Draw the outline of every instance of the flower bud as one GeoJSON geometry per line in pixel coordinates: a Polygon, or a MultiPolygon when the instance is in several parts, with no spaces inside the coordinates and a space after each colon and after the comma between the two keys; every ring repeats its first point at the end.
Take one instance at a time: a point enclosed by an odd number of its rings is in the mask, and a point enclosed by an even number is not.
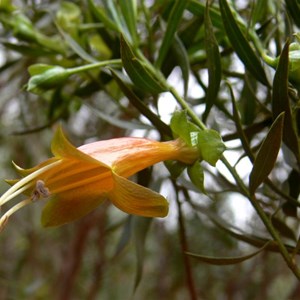
{"type": "MultiPolygon", "coordinates": [[[[300,44],[295,42],[290,44],[289,49],[289,79],[293,82],[297,84],[300,83],[300,44]]],[[[264,53],[262,56],[265,62],[269,65],[274,68],[276,68],[279,62],[280,56],[273,58],[269,56],[264,53]]]]}
{"type": "Polygon", "coordinates": [[[42,90],[50,89],[60,85],[71,75],[68,69],[66,69],[60,66],[54,66],[41,64],[32,65],[29,69],[29,72],[32,76],[29,81],[27,86],[27,90],[31,92],[38,93],[42,90]]]}

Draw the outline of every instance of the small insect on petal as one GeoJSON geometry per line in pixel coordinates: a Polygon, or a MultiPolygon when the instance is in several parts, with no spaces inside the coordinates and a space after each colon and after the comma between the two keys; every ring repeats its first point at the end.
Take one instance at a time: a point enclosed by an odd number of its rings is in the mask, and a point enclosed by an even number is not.
{"type": "Polygon", "coordinates": [[[31,199],[34,202],[38,200],[42,197],[42,198],[46,198],[50,196],[50,194],[49,190],[45,185],[44,181],[40,180],[39,179],[36,183],[36,186],[32,194],[31,199]]]}

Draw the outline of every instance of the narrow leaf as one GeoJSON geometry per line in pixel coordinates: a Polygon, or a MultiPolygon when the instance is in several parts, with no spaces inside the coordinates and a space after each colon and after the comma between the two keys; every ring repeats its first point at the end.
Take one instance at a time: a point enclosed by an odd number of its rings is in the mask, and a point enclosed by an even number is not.
{"type": "Polygon", "coordinates": [[[186,254],[199,260],[205,263],[215,265],[231,265],[240,263],[253,257],[257,255],[263,251],[267,247],[268,243],[266,243],[263,247],[256,251],[250,254],[242,256],[234,257],[219,257],[205,256],[192,253],[188,252],[186,254]]]}
{"type": "Polygon", "coordinates": [[[128,86],[122,79],[120,75],[114,70],[110,69],[112,75],[120,88],[124,94],[128,99],[133,106],[144,116],[159,130],[159,132],[167,137],[171,137],[172,133],[169,127],[154,113],[145,105],[142,101],[128,86]]]}
{"type": "Polygon", "coordinates": [[[132,234],[132,221],[133,215],[128,215],[126,222],[123,227],[123,228],[118,244],[116,248],[115,253],[113,257],[117,257],[124,249],[128,244],[131,238],[132,234]]]}
{"type": "Polygon", "coordinates": [[[60,33],[61,34],[68,45],[79,57],[88,62],[93,63],[98,62],[97,60],[88,53],[77,43],[75,39],[73,39],[71,35],[66,32],[58,25],[57,26],[57,27],[60,33]]]}
{"type": "Polygon", "coordinates": [[[168,21],[166,31],[163,38],[162,45],[161,45],[156,63],[157,68],[160,68],[165,58],[167,53],[171,46],[173,42],[175,33],[180,22],[185,8],[187,4],[190,1],[182,0],[177,0],[174,4],[170,14],[168,18],[168,21]]]}
{"type": "Polygon", "coordinates": [[[88,104],[86,104],[84,105],[91,109],[93,113],[94,113],[100,118],[110,124],[117,127],[125,129],[133,130],[137,129],[141,129],[148,130],[153,129],[153,127],[149,125],[141,123],[142,122],[136,122],[133,120],[129,121],[125,121],[108,114],[100,111],[101,110],[96,109],[88,104]]]}
{"type": "Polygon", "coordinates": [[[273,82],[273,89],[272,106],[273,118],[275,119],[280,113],[284,112],[285,116],[283,132],[283,141],[295,155],[299,163],[300,159],[298,139],[295,128],[294,128],[288,93],[288,84],[289,62],[289,42],[287,42],[284,47],[281,54],[276,71],[273,82]]]}
{"type": "Polygon", "coordinates": [[[125,69],[133,83],[139,88],[144,91],[150,93],[157,94],[161,92],[168,90],[151,71],[149,66],[148,68],[146,62],[142,61],[135,55],[133,49],[125,39],[122,35],[121,40],[121,55],[123,64],[125,69]]]}
{"type": "Polygon", "coordinates": [[[94,15],[96,19],[104,24],[106,28],[112,29],[113,30],[119,32],[119,29],[115,22],[112,21],[107,15],[106,11],[102,8],[96,5],[94,1],[95,0],[88,0],[88,3],[90,7],[90,12],[94,15]]]}
{"type": "Polygon", "coordinates": [[[137,29],[137,23],[136,16],[137,18],[136,5],[136,0],[120,0],[119,3],[122,12],[122,16],[124,17],[131,39],[134,45],[136,45],[138,40],[137,29]]]}
{"type": "Polygon", "coordinates": [[[146,239],[149,228],[151,224],[152,220],[151,218],[146,218],[135,216],[133,216],[132,224],[133,228],[133,233],[135,246],[137,263],[137,269],[135,279],[134,287],[134,291],[136,290],[142,278],[144,260],[145,244],[146,239]]]}
{"type": "Polygon", "coordinates": [[[189,177],[192,182],[202,193],[206,194],[206,192],[204,186],[204,172],[202,167],[199,162],[198,160],[197,162],[192,165],[193,166],[188,166],[187,170],[189,177]]]}
{"type": "Polygon", "coordinates": [[[225,30],[230,41],[236,53],[241,60],[244,64],[246,69],[258,80],[264,85],[269,86],[269,84],[264,70],[257,56],[244,36],[237,23],[226,0],[219,0],[220,8],[224,25],[225,30]]]}
{"type": "Polygon", "coordinates": [[[215,37],[214,32],[209,13],[209,6],[207,2],[204,21],[205,23],[205,42],[207,59],[208,69],[208,77],[209,82],[206,94],[206,106],[205,111],[203,115],[203,121],[205,122],[208,115],[211,109],[215,102],[220,87],[222,70],[221,69],[221,60],[219,50],[218,43],[215,37]]]}
{"type": "Polygon", "coordinates": [[[295,0],[285,0],[285,3],[288,11],[292,17],[293,20],[298,27],[300,27],[300,8],[299,1],[295,0]]]}
{"type": "Polygon", "coordinates": [[[265,180],[266,180],[269,174],[273,168],[275,164],[277,157],[281,144],[283,128],[284,117],[284,113],[281,113],[274,122],[271,127],[259,150],[255,160],[253,166],[250,176],[249,187],[250,193],[254,194],[255,191],[260,184],[265,180]]]}
{"type": "Polygon", "coordinates": [[[187,51],[183,43],[176,33],[175,35],[174,40],[174,41],[171,48],[172,52],[176,58],[178,64],[181,70],[182,74],[183,81],[184,87],[184,97],[188,96],[187,95],[189,79],[190,69],[189,59],[188,56],[187,51]]]}

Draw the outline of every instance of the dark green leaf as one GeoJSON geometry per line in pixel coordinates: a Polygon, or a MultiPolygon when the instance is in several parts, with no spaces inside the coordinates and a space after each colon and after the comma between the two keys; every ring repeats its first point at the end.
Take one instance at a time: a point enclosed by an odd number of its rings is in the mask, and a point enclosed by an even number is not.
{"type": "Polygon", "coordinates": [[[289,13],[292,17],[297,26],[300,27],[300,8],[299,1],[295,0],[285,0],[286,6],[289,13]]]}
{"type": "Polygon", "coordinates": [[[269,86],[269,84],[264,70],[257,56],[252,49],[249,43],[244,36],[236,22],[236,21],[226,0],[219,0],[221,12],[225,30],[230,41],[236,53],[241,60],[244,64],[246,69],[258,80],[264,85],[269,86]]]}
{"type": "Polygon", "coordinates": [[[94,1],[95,0],[88,0],[88,3],[91,9],[90,10],[97,20],[101,22],[105,25],[105,27],[113,30],[119,32],[119,29],[115,22],[114,22],[108,17],[107,13],[103,8],[96,5],[94,1]]]}
{"type": "Polygon", "coordinates": [[[184,86],[184,94],[186,97],[187,93],[189,80],[190,68],[188,56],[187,52],[184,46],[184,45],[180,39],[177,34],[175,34],[173,43],[171,48],[174,55],[175,56],[182,73],[183,82],[184,86]]]}
{"type": "Polygon", "coordinates": [[[123,18],[124,17],[132,43],[136,45],[138,41],[137,29],[136,27],[137,23],[136,14],[136,4],[134,0],[120,0],[119,3],[121,10],[123,18]]]}
{"type": "Polygon", "coordinates": [[[298,139],[293,123],[288,92],[288,84],[289,62],[289,42],[287,42],[281,53],[280,57],[274,78],[273,83],[273,91],[272,104],[273,118],[275,119],[280,113],[284,112],[285,116],[283,132],[283,141],[290,149],[295,155],[296,159],[300,162],[299,146],[298,139]]]}
{"type": "Polygon", "coordinates": [[[228,258],[230,257],[219,257],[205,256],[188,252],[186,254],[201,261],[202,262],[214,265],[228,265],[237,264],[249,259],[257,255],[263,251],[267,247],[268,243],[266,243],[263,247],[259,249],[259,250],[252,253],[244,256],[234,257],[228,258]]]}
{"type": "MultiPolygon", "coordinates": [[[[198,16],[204,16],[205,14],[206,6],[204,3],[200,2],[197,0],[192,0],[188,2],[187,9],[194,14],[198,16]]],[[[221,15],[218,9],[214,7],[209,7],[209,12],[213,26],[221,30],[225,29],[224,28],[221,15]]]]}
{"type": "Polygon", "coordinates": [[[126,222],[123,227],[122,233],[115,251],[114,257],[118,256],[124,249],[129,242],[131,238],[132,234],[132,220],[133,216],[131,215],[130,214],[127,218],[126,222]]]}
{"type": "Polygon", "coordinates": [[[135,55],[133,49],[125,39],[121,36],[121,55],[124,67],[130,78],[135,85],[143,91],[155,94],[168,90],[159,80],[158,76],[152,72],[151,66],[148,66],[146,61],[143,61],[135,55]]]}
{"type": "Polygon", "coordinates": [[[93,107],[88,104],[85,104],[85,106],[89,107],[92,111],[94,113],[100,118],[105,121],[114,126],[125,129],[133,130],[137,129],[141,129],[148,130],[153,129],[153,127],[149,125],[141,123],[142,122],[137,122],[133,120],[129,121],[125,121],[118,118],[112,115],[110,115],[99,110],[93,107]]]}
{"type": "Polygon", "coordinates": [[[121,77],[115,70],[111,69],[111,72],[118,85],[124,94],[128,99],[133,106],[143,115],[159,130],[161,134],[167,137],[171,137],[172,133],[170,129],[156,114],[152,112],[128,86],[121,77]]]}
{"type": "Polygon", "coordinates": [[[282,236],[290,239],[294,241],[296,241],[296,239],[295,232],[282,220],[276,217],[272,217],[271,220],[274,227],[282,236]]]}
{"type": "Polygon", "coordinates": [[[189,177],[194,185],[198,188],[199,188],[202,193],[206,194],[206,192],[204,186],[204,172],[202,167],[199,162],[200,161],[196,161],[192,166],[188,166],[187,170],[189,177]]]}
{"type": "Polygon", "coordinates": [[[250,176],[249,188],[251,193],[253,194],[257,188],[262,182],[266,180],[269,174],[273,168],[275,164],[277,157],[281,144],[282,135],[284,118],[284,113],[281,113],[274,122],[271,127],[259,150],[255,160],[250,176]]]}
{"type": "Polygon", "coordinates": [[[206,129],[208,130],[201,130],[197,135],[198,140],[197,143],[197,147],[201,158],[209,163],[210,165],[215,166],[215,165],[220,158],[222,154],[226,149],[226,148],[219,133],[217,131],[210,129],[206,129]]]}
{"type": "Polygon", "coordinates": [[[205,111],[203,115],[203,121],[205,122],[208,115],[211,109],[214,104],[220,87],[222,70],[221,69],[221,60],[219,50],[218,43],[215,37],[214,32],[209,13],[209,7],[207,2],[204,21],[205,21],[205,42],[207,59],[208,71],[208,80],[209,82],[206,94],[206,106],[205,111]]]}
{"type": "Polygon", "coordinates": [[[148,231],[152,221],[152,218],[146,218],[137,216],[133,216],[132,224],[133,228],[133,235],[135,246],[137,262],[137,269],[135,278],[134,291],[136,290],[141,280],[143,271],[145,243],[148,231]]]}
{"type": "Polygon", "coordinates": [[[158,58],[156,62],[156,67],[160,68],[165,58],[165,57],[173,42],[175,33],[180,22],[185,8],[187,4],[190,1],[182,0],[176,0],[174,4],[170,14],[168,18],[167,28],[166,29],[161,46],[159,50],[158,58]]]}

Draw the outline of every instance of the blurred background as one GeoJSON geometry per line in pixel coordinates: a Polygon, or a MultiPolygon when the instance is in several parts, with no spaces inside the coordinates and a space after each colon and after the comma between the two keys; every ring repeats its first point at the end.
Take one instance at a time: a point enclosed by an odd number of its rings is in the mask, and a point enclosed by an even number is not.
{"type": "MultiPolygon", "coordinates": [[[[237,123],[243,127],[252,150],[256,152],[272,124],[272,99],[274,70],[262,61],[263,52],[275,57],[279,55],[288,37],[294,41],[300,22],[300,10],[298,1],[229,1],[233,18],[245,38],[239,45],[234,45],[235,34],[224,25],[233,22],[226,10],[226,1],[210,1],[207,15],[206,1],[142,1],[37,1],[11,1],[1,0],[0,5],[0,157],[0,190],[2,194],[9,188],[4,179],[17,178],[11,161],[24,168],[30,168],[52,156],[50,149],[51,140],[57,125],[61,123],[70,141],[77,146],[93,141],[125,136],[147,137],[159,140],[164,138],[166,132],[154,122],[159,119],[168,126],[173,112],[181,107],[169,92],[147,92],[131,79],[130,72],[120,64],[113,67],[118,76],[114,77],[108,68],[98,68],[75,74],[64,80],[57,80],[50,86],[29,87],[28,83],[32,75],[27,69],[35,64],[59,65],[67,69],[97,62],[121,58],[120,35],[126,37],[133,49],[144,56],[186,100],[195,113],[207,126],[219,131],[228,149],[224,154],[246,186],[252,166],[251,160],[243,147],[241,134],[237,129],[237,123]],[[236,103],[240,120],[234,116],[232,102],[236,103]],[[251,48],[258,60],[251,60],[252,53],[247,47],[251,48]],[[166,32],[173,38],[167,43],[166,32]],[[166,53],[160,50],[167,44],[166,53]],[[240,52],[245,48],[246,58],[240,52]],[[232,96],[227,84],[232,88],[232,96]]],[[[170,203],[170,214],[164,219],[148,219],[127,215],[106,203],[81,220],[57,228],[45,229],[39,224],[43,201],[28,206],[12,216],[0,236],[0,299],[90,299],[244,299],[298,299],[300,292],[299,282],[275,247],[246,260],[232,261],[232,265],[224,265],[218,260],[207,261],[188,256],[186,252],[218,258],[244,256],[254,252],[270,239],[270,235],[249,201],[241,192],[231,174],[222,162],[218,162],[215,168],[203,162],[206,194],[191,183],[185,172],[176,179],[162,162],[137,174],[133,180],[163,194],[170,203]]],[[[299,220],[295,203],[291,204],[287,199],[297,200],[299,196],[299,165],[292,149],[283,144],[270,177],[273,183],[284,195],[264,184],[258,191],[258,200],[286,245],[296,247],[299,231],[299,220]]],[[[294,120],[300,120],[297,78],[288,84],[294,120]]]]}

